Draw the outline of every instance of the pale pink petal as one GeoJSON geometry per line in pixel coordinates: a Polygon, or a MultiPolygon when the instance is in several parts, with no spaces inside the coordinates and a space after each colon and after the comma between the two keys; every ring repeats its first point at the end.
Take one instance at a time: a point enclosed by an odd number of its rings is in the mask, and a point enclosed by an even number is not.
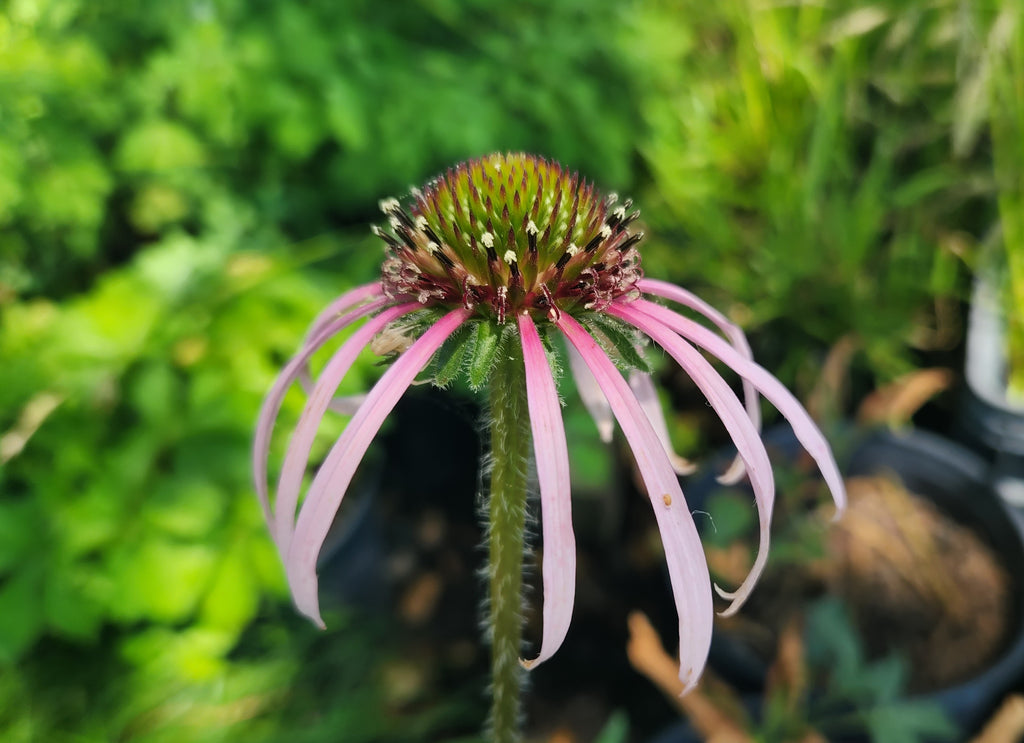
{"type": "Polygon", "coordinates": [[[382,299],[354,310],[323,325],[319,333],[303,345],[298,354],[288,362],[265,397],[258,417],[253,446],[253,464],[256,491],[273,538],[277,541],[273,520],[273,512],[270,505],[267,471],[270,440],[276,418],[285,395],[313,354],[318,350],[333,336],[355,321],[381,308],[388,300],[382,299]]]}
{"type": "Polygon", "coordinates": [[[601,440],[606,443],[610,443],[613,437],[614,423],[611,409],[592,374],[580,357],[579,353],[570,345],[567,349],[570,369],[580,398],[596,425],[601,440]]]}
{"type": "Polygon", "coordinates": [[[648,374],[637,371],[632,371],[629,378],[629,385],[637,399],[650,421],[662,443],[676,473],[682,476],[691,474],[696,471],[697,465],[676,453],[673,447],[660,401],[653,381],[648,374]]]}
{"type": "Polygon", "coordinates": [[[339,396],[333,397],[328,407],[333,411],[345,415],[353,415],[364,402],[367,396],[365,392],[359,394],[339,396]]]}
{"type": "Polygon", "coordinates": [[[845,487],[830,446],[817,426],[795,396],[771,374],[762,367],[746,358],[714,333],[701,325],[653,302],[638,300],[632,303],[633,307],[659,321],[683,337],[717,357],[739,375],[750,382],[790,423],[799,442],[816,462],[837,506],[836,518],[846,508],[846,496],[845,487]]]}
{"type": "Polygon", "coordinates": [[[286,561],[287,574],[297,608],[320,627],[324,626],[320,613],[317,589],[316,562],[323,543],[353,475],[376,433],[401,396],[451,333],[469,317],[471,311],[460,308],[449,313],[439,320],[406,350],[391,366],[372,389],[366,400],[349,423],[316,474],[300,511],[286,561]]]}
{"type": "Polygon", "coordinates": [[[700,539],[667,454],[651,424],[623,377],[593,338],[566,312],[555,323],[581,355],[603,392],[632,450],[640,474],[652,503],[661,534],[679,619],[680,678],[687,692],[697,683],[706,663],[711,641],[713,610],[709,575],[700,539]]]}
{"type": "MultiPolygon", "coordinates": [[[[645,278],[638,282],[639,291],[674,301],[696,311],[711,321],[729,340],[737,351],[749,360],[753,361],[753,355],[746,337],[741,328],[733,323],[714,307],[693,293],[668,282],[655,279],[645,278]]],[[[748,380],[743,380],[744,397],[747,413],[756,428],[761,430],[761,414],[757,391],[748,380]]],[[[737,456],[724,474],[719,477],[718,481],[724,484],[734,484],[742,478],[744,473],[743,460],[737,456]]]]}
{"type": "Polygon", "coordinates": [[[283,556],[288,554],[299,496],[309,456],[315,437],[336,390],[360,354],[376,335],[397,318],[421,307],[418,303],[409,303],[388,308],[367,322],[349,337],[335,353],[322,372],[304,408],[290,440],[282,467],[277,488],[275,530],[279,548],[283,556]]]}
{"type": "Polygon", "coordinates": [[[542,643],[539,654],[534,660],[520,661],[528,670],[552,656],[561,645],[569,628],[575,597],[576,561],[575,543],[571,517],[570,476],[567,446],[559,399],[543,345],[530,315],[523,313],[518,318],[524,359],[528,407],[541,500],[543,549],[542,577],[544,590],[542,643]]]}
{"type": "MultiPolygon", "coordinates": [[[[343,415],[353,415],[366,399],[366,393],[360,393],[351,395],[340,395],[333,397],[328,407],[333,411],[343,415]]],[[[309,371],[308,363],[299,371],[299,381],[302,388],[307,395],[312,394],[315,384],[309,371]]]]}
{"type": "Polygon", "coordinates": [[[314,341],[325,327],[344,312],[365,302],[382,299],[384,295],[380,281],[376,281],[356,287],[338,297],[319,313],[308,329],[303,345],[314,341]]]}
{"type": "MultiPolygon", "coordinates": [[[[304,345],[315,341],[324,327],[346,310],[367,301],[375,299],[379,300],[385,298],[379,281],[357,287],[339,297],[330,304],[315,318],[306,334],[304,345]]],[[[361,402],[363,397],[339,397],[331,401],[330,410],[346,415],[351,415],[361,402]]],[[[299,381],[306,394],[312,394],[313,383],[308,363],[302,365],[299,372],[299,381]]]]}
{"type": "Polygon", "coordinates": [[[633,325],[669,353],[697,385],[725,426],[745,463],[754,493],[758,511],[760,532],[759,547],[751,570],[739,588],[732,594],[715,587],[722,597],[733,598],[732,604],[721,613],[726,616],[736,612],[749,595],[761,574],[767,561],[775,487],[770,461],[758,431],[748,417],[741,403],[726,382],[702,354],[666,326],[635,309],[628,303],[616,304],[612,303],[607,312],[633,325]]]}

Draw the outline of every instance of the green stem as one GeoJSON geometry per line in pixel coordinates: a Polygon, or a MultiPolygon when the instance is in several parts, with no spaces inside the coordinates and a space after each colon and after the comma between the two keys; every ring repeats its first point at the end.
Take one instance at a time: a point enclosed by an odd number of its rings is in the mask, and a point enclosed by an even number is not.
{"type": "Polygon", "coordinates": [[[508,333],[499,351],[490,384],[491,477],[488,507],[489,571],[489,627],[492,650],[492,703],[490,723],[491,739],[494,743],[513,743],[520,740],[520,688],[524,672],[519,663],[522,631],[522,569],[524,554],[524,538],[531,439],[522,353],[517,334],[508,333]]]}

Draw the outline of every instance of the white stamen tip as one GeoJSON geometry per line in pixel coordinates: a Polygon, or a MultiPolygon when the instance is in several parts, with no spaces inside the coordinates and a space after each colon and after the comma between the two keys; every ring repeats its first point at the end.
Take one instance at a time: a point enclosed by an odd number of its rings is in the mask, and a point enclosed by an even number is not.
{"type": "Polygon", "coordinates": [[[379,207],[384,214],[389,214],[393,211],[397,210],[400,206],[398,200],[394,198],[387,198],[379,201],[379,207]]]}
{"type": "Polygon", "coordinates": [[[573,257],[577,255],[581,250],[575,243],[570,243],[566,251],[569,255],[573,257]]]}
{"type": "Polygon", "coordinates": [[[625,219],[626,213],[626,209],[624,206],[620,206],[614,210],[613,214],[620,220],[625,219]]]}
{"type": "Polygon", "coordinates": [[[417,229],[423,230],[429,225],[425,217],[421,215],[422,216],[417,216],[415,222],[417,229]]]}
{"type": "Polygon", "coordinates": [[[532,219],[528,223],[525,231],[529,234],[536,235],[539,233],[539,229],[532,219]]]}
{"type": "Polygon", "coordinates": [[[489,232],[484,232],[481,236],[481,241],[486,248],[492,248],[494,244],[494,236],[489,232]]]}
{"type": "Polygon", "coordinates": [[[607,225],[603,225],[600,231],[601,236],[606,239],[611,236],[612,232],[611,228],[607,225]]]}
{"type": "Polygon", "coordinates": [[[504,254],[503,258],[506,263],[510,265],[517,261],[517,256],[513,250],[509,249],[504,254]]]}

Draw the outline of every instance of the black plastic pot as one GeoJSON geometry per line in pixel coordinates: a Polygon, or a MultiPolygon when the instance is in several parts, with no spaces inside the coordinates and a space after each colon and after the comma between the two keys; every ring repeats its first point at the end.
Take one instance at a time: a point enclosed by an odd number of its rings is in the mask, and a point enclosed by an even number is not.
{"type": "MultiPolygon", "coordinates": [[[[979,728],[1009,689],[1024,681],[1024,518],[995,494],[989,484],[989,464],[977,454],[954,442],[926,432],[914,431],[905,434],[875,433],[857,445],[844,470],[847,476],[891,474],[899,478],[907,489],[931,500],[943,513],[976,532],[1001,559],[1012,582],[1012,630],[1002,653],[988,668],[966,682],[917,697],[937,702],[965,737],[979,728]]],[[[748,645],[724,632],[715,632],[709,665],[741,694],[762,693],[768,663],[748,645]]],[[[788,426],[770,430],[765,437],[773,458],[795,461],[800,449],[788,426]]],[[[721,489],[711,473],[686,484],[685,490],[691,509],[700,509],[704,499],[721,489]]],[[[657,738],[658,743],[672,743],[690,740],[686,726],[679,726],[657,738]]]]}

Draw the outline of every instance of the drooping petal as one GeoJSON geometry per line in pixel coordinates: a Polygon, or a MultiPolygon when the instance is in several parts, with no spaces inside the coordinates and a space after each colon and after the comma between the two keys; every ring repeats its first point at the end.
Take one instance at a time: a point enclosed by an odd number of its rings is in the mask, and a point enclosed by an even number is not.
{"type": "Polygon", "coordinates": [[[337,350],[323,370],[305,405],[288,446],[279,479],[275,507],[276,512],[275,531],[282,557],[287,556],[295,519],[295,512],[309,456],[315,437],[336,390],[362,351],[380,331],[396,319],[420,307],[416,302],[387,308],[362,326],[337,350]]]}
{"type": "Polygon", "coordinates": [[[624,379],[594,339],[566,312],[555,323],[581,355],[603,392],[631,448],[652,504],[661,534],[679,619],[680,678],[687,692],[696,684],[706,663],[711,639],[713,612],[710,580],[702,546],[694,523],[667,455],[650,422],[624,379]]]}
{"type": "Polygon", "coordinates": [[[325,327],[344,312],[365,302],[381,299],[385,296],[380,282],[376,281],[356,287],[338,297],[320,312],[311,324],[307,332],[303,345],[313,342],[325,327]]]}
{"type": "MultiPolygon", "coordinates": [[[[343,415],[353,415],[366,399],[366,393],[361,393],[350,395],[340,395],[333,397],[329,404],[328,408],[333,411],[343,415]]],[[[302,388],[307,395],[312,394],[315,384],[309,371],[307,363],[299,372],[299,381],[302,388]]]]}
{"type": "MultiPolygon", "coordinates": [[[[749,360],[753,361],[753,354],[745,335],[741,328],[730,321],[718,310],[696,295],[683,288],[662,280],[645,278],[638,282],[639,291],[674,301],[696,311],[706,317],[729,339],[736,351],[749,360]]],[[[748,381],[744,379],[744,399],[748,414],[758,431],[761,427],[761,414],[756,388],[748,381]]]]}
{"type": "MultiPolygon", "coordinates": [[[[330,323],[343,312],[364,302],[385,297],[380,282],[374,282],[354,288],[331,302],[312,322],[303,342],[304,345],[315,341],[323,327],[330,323]]],[[[334,399],[329,406],[331,410],[346,415],[352,415],[362,401],[363,396],[343,396],[334,399]]],[[[300,367],[299,381],[306,394],[312,394],[313,383],[307,362],[300,367]]]]}
{"type": "Polygon", "coordinates": [[[297,608],[320,627],[324,626],[320,613],[317,589],[316,562],[323,543],[353,475],[376,433],[401,396],[443,343],[471,313],[465,309],[456,309],[442,317],[404,352],[382,376],[334,445],[314,478],[299,514],[286,561],[287,574],[297,608]]]}
{"type": "MultiPolygon", "coordinates": [[[[753,355],[746,337],[741,328],[730,321],[718,310],[696,295],[683,288],[662,280],[645,278],[638,282],[639,291],[674,301],[699,313],[712,322],[729,340],[737,351],[747,359],[753,361],[753,355]]],[[[748,380],[743,380],[743,391],[747,413],[756,428],[761,430],[761,414],[757,391],[748,380]]],[[[743,460],[737,456],[725,473],[718,478],[719,482],[729,485],[737,483],[744,474],[743,460]]]]}
{"type": "Polygon", "coordinates": [[[629,385],[655,430],[677,474],[683,476],[691,474],[696,471],[697,465],[676,453],[672,445],[667,425],[659,398],[652,379],[648,374],[634,370],[629,376],[629,385]]]}
{"type": "Polygon", "coordinates": [[[538,657],[521,662],[528,670],[552,656],[563,642],[569,627],[574,604],[576,573],[576,550],[571,518],[570,473],[567,446],[559,399],[543,345],[536,328],[528,313],[517,316],[524,358],[528,408],[531,423],[533,443],[541,499],[543,550],[542,574],[544,591],[542,644],[538,657]]]}
{"type": "Polygon", "coordinates": [[[846,493],[844,484],[830,446],[818,427],[794,395],[767,370],[746,358],[711,331],[697,323],[655,303],[640,299],[632,303],[632,307],[648,315],[721,360],[743,378],[749,380],[754,386],[783,416],[790,423],[799,442],[816,462],[837,506],[836,519],[840,516],[846,505],[846,493]]]}
{"type": "Polygon", "coordinates": [[[613,416],[609,405],[589,368],[585,364],[577,351],[571,345],[566,348],[569,364],[578,393],[582,402],[596,424],[601,441],[608,444],[612,441],[614,426],[613,416]]]}
{"type": "Polygon", "coordinates": [[[319,333],[304,343],[298,354],[291,359],[281,372],[263,401],[257,421],[253,446],[253,464],[256,491],[273,538],[277,541],[273,520],[273,511],[270,505],[267,471],[270,440],[276,418],[285,395],[313,354],[321,348],[329,339],[349,325],[381,308],[388,300],[380,299],[331,320],[322,326],[319,333]]]}
{"type": "Polygon", "coordinates": [[[715,586],[721,596],[733,599],[731,605],[721,613],[726,616],[736,612],[749,595],[767,562],[775,487],[770,461],[758,431],[752,424],[739,400],[725,381],[699,351],[666,326],[635,309],[628,303],[612,304],[608,312],[635,326],[668,352],[695,382],[725,426],[746,466],[754,493],[759,517],[759,547],[751,570],[738,589],[731,594],[715,586]]]}
{"type": "Polygon", "coordinates": [[[367,396],[364,392],[359,394],[339,396],[334,396],[328,406],[330,410],[345,415],[353,415],[365,401],[367,396]]]}

